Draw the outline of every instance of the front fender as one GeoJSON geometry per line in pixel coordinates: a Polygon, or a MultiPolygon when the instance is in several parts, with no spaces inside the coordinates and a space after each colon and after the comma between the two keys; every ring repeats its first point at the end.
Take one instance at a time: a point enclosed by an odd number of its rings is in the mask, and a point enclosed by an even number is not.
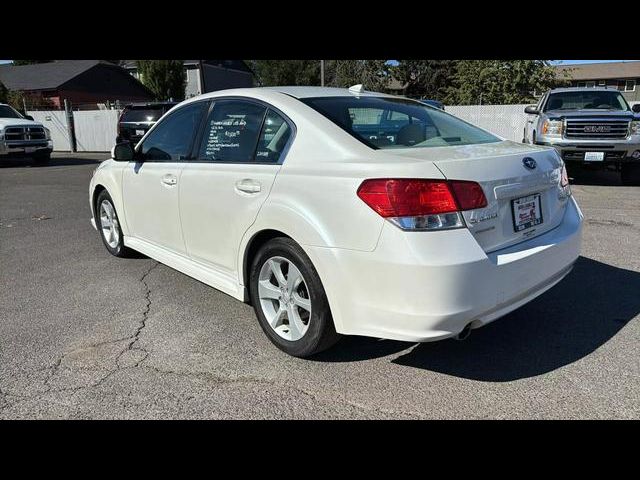
{"type": "Polygon", "coordinates": [[[123,162],[119,162],[109,159],[101,163],[94,172],[89,188],[89,199],[92,216],[93,218],[95,213],[94,196],[97,188],[101,187],[105,188],[113,200],[123,234],[127,236],[131,234],[127,224],[126,215],[122,198],[122,174],[126,164],[123,162]]]}

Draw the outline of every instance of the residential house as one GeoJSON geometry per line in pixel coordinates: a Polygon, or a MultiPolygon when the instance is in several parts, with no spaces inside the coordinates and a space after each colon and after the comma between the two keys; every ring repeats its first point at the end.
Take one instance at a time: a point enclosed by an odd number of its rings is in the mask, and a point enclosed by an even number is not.
{"type": "MultiPolygon", "coordinates": [[[[183,60],[186,81],[185,88],[185,98],[189,98],[203,93],[232,88],[253,87],[253,73],[243,60],[183,60]]],[[[136,60],[123,60],[120,65],[137,79],[140,79],[140,72],[138,72],[136,60]]]]}
{"type": "Polygon", "coordinates": [[[565,78],[570,81],[571,86],[584,87],[608,86],[618,89],[624,96],[628,102],[633,102],[640,101],[640,61],[626,61],[624,62],[596,63],[569,65],[560,65],[555,67],[559,78],[565,78]]]}
{"type": "Polygon", "coordinates": [[[153,93],[122,68],[115,64],[99,60],[57,60],[52,62],[17,66],[10,64],[0,65],[0,81],[10,90],[21,91],[29,97],[29,101],[37,104],[39,99],[44,103],[50,103],[59,108],[63,108],[65,98],[75,106],[85,105],[94,108],[97,103],[102,103],[118,101],[125,103],[130,102],[148,101],[153,99],[153,93]]]}

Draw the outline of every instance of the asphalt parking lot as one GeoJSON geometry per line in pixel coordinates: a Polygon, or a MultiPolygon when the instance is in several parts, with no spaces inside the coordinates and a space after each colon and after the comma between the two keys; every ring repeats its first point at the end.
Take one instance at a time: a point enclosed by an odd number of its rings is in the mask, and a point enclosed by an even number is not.
{"type": "Polygon", "coordinates": [[[640,187],[622,187],[614,174],[595,173],[582,175],[572,189],[585,215],[583,253],[571,275],[556,287],[510,315],[475,332],[464,342],[450,340],[428,344],[414,344],[357,337],[346,338],[331,350],[311,360],[293,359],[272,346],[261,330],[250,307],[148,258],[119,259],[109,255],[89,222],[88,181],[102,155],[55,155],[49,166],[35,167],[28,162],[0,160],[0,418],[298,418],[640,418],[640,187]]]}

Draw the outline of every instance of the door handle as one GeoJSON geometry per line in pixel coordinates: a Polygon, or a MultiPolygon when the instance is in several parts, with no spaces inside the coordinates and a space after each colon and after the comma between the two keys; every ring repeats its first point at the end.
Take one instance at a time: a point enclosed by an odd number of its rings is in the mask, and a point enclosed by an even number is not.
{"type": "Polygon", "coordinates": [[[173,186],[177,184],[177,177],[171,174],[167,174],[162,177],[162,183],[169,186],[173,186]]]}
{"type": "Polygon", "coordinates": [[[235,185],[236,190],[246,193],[257,193],[261,191],[261,184],[255,180],[249,179],[242,179],[244,180],[237,181],[235,185]]]}

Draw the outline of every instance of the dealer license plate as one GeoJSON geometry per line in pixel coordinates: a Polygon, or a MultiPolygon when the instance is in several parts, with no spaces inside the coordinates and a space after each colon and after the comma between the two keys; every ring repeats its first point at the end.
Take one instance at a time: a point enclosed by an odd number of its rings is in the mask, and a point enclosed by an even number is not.
{"type": "Polygon", "coordinates": [[[36,151],[36,147],[25,147],[25,153],[34,153],[36,151]]]}
{"type": "Polygon", "coordinates": [[[516,233],[540,224],[543,222],[541,207],[541,198],[540,194],[535,194],[519,198],[512,200],[512,206],[514,229],[516,233]]]}

